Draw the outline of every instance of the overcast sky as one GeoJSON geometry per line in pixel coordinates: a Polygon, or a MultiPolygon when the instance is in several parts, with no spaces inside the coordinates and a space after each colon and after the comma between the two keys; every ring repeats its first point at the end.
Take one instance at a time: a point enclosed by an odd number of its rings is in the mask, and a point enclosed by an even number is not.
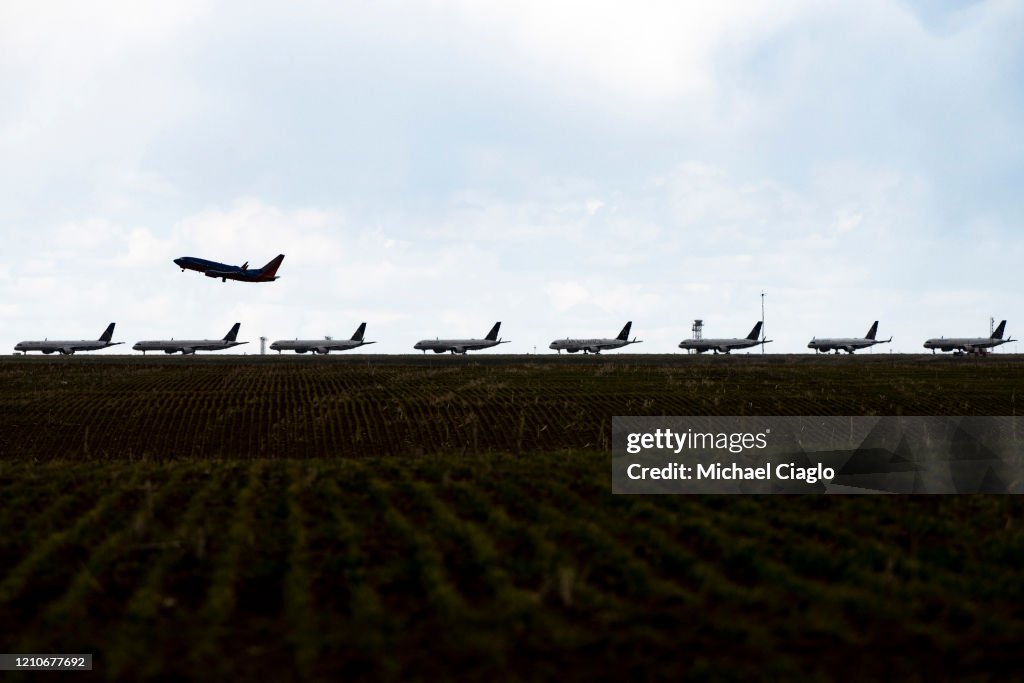
{"type": "Polygon", "coordinates": [[[260,338],[345,337],[366,320],[372,352],[405,353],[424,336],[481,336],[499,319],[509,352],[544,352],[556,336],[614,336],[630,318],[642,352],[672,352],[697,318],[705,319],[705,336],[744,336],[759,317],[762,291],[773,352],[804,351],[811,336],[862,336],[875,318],[895,351],[918,351],[927,336],[987,335],[990,316],[1009,319],[1008,332],[1024,336],[1021,265],[1024,261],[1024,2],[777,1],[767,2],[298,2],[5,2],[0,10],[0,349],[26,338],[94,338],[114,320],[117,340],[222,337],[236,320],[252,354],[260,338]],[[258,267],[280,252],[287,256],[273,284],[225,283],[178,269],[171,260],[184,254],[258,267]]]}

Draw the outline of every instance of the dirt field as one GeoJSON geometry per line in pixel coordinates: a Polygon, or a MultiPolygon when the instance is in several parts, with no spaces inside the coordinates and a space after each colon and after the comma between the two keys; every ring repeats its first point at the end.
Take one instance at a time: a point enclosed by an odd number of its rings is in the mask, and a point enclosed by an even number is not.
{"type": "Polygon", "coordinates": [[[1024,640],[1024,504],[1012,497],[755,497],[611,496],[609,426],[616,414],[1015,414],[1024,364],[1012,358],[944,359],[875,356],[861,359],[660,357],[487,359],[437,358],[16,358],[0,362],[0,616],[5,652],[92,652],[97,679],[308,680],[594,680],[691,676],[694,680],[995,678],[1016,664],[1016,645],[1024,640]]]}

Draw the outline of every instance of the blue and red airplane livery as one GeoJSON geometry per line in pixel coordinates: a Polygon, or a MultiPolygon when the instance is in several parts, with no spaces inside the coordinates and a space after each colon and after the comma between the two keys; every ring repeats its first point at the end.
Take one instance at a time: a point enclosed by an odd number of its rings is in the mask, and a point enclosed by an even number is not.
{"type": "Polygon", "coordinates": [[[246,282],[269,282],[278,279],[276,273],[284,258],[284,254],[280,254],[261,268],[252,270],[248,269],[248,261],[241,266],[235,266],[193,257],[182,257],[175,259],[174,263],[180,267],[183,272],[187,269],[201,272],[212,278],[221,278],[224,283],[228,279],[246,282]]]}

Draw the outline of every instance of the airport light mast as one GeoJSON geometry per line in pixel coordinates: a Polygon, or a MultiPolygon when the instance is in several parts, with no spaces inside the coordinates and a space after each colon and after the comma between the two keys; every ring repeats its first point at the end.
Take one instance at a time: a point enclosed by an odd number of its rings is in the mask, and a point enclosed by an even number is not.
{"type": "MultiPolygon", "coordinates": [[[[764,322],[765,318],[764,312],[765,300],[765,293],[762,289],[761,296],[761,321],[762,325],[761,328],[762,334],[761,338],[762,342],[766,339],[766,334],[764,322]]],[[[765,352],[765,345],[763,342],[761,345],[761,350],[762,356],[765,352]]]]}
{"type": "MultiPolygon", "coordinates": [[[[703,319],[695,319],[692,327],[692,331],[693,339],[698,341],[702,340],[702,335],[703,319]]],[[[687,352],[692,353],[694,349],[688,349],[687,352]]]]}

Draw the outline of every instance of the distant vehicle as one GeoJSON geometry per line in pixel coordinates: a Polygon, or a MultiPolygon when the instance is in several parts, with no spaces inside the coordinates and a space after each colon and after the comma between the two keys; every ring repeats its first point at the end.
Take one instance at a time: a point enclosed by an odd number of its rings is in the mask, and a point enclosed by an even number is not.
{"type": "Polygon", "coordinates": [[[364,321],[359,326],[351,338],[346,340],[335,340],[330,337],[326,337],[322,340],[279,340],[272,343],[270,348],[279,352],[286,350],[294,351],[299,354],[310,352],[323,355],[333,351],[346,351],[364,345],[376,343],[372,341],[367,342],[362,339],[367,325],[364,321]]]}
{"type": "Polygon", "coordinates": [[[248,270],[248,261],[241,266],[235,266],[193,257],[182,257],[175,259],[174,263],[180,267],[182,271],[189,270],[199,271],[212,278],[221,278],[223,283],[228,279],[246,282],[269,282],[278,279],[276,273],[284,258],[284,254],[280,254],[261,268],[253,270],[248,270]]]}
{"type": "Polygon", "coordinates": [[[886,340],[877,340],[876,335],[878,327],[878,321],[874,321],[867,334],[864,338],[836,338],[832,339],[824,338],[813,338],[808,344],[808,348],[814,349],[816,353],[821,352],[827,352],[834,350],[837,355],[841,349],[849,354],[853,354],[856,350],[869,347],[878,344],[891,342],[892,337],[886,340]]]}
{"type": "Polygon", "coordinates": [[[115,325],[112,321],[97,340],[53,341],[48,340],[38,341],[21,341],[14,347],[15,351],[20,351],[27,356],[27,351],[40,351],[45,354],[59,353],[63,355],[72,355],[77,351],[92,351],[124,343],[111,341],[115,325]]]}
{"type": "Polygon", "coordinates": [[[990,349],[1003,344],[1017,340],[1011,338],[1003,339],[1006,324],[1006,320],[1002,320],[990,337],[984,338],[933,338],[926,341],[924,347],[933,350],[933,355],[937,349],[946,352],[954,351],[954,355],[963,355],[967,354],[986,355],[990,349]]]}
{"type": "Polygon", "coordinates": [[[632,341],[628,339],[632,322],[628,321],[615,339],[602,338],[580,339],[567,338],[553,341],[549,345],[549,349],[557,350],[559,355],[563,349],[570,353],[576,353],[581,351],[585,354],[599,354],[603,350],[611,350],[621,348],[628,345],[643,342],[634,337],[632,341]]]}
{"type": "Polygon", "coordinates": [[[464,354],[468,351],[486,349],[504,343],[509,343],[498,338],[498,333],[501,323],[500,321],[495,323],[484,339],[447,339],[421,340],[415,344],[414,348],[425,353],[429,350],[438,354],[448,352],[455,354],[464,354]]]}
{"type": "Polygon", "coordinates": [[[758,321],[746,338],[704,339],[688,339],[679,343],[679,348],[694,350],[699,354],[708,351],[713,351],[716,355],[720,352],[726,354],[733,350],[747,348],[772,342],[772,340],[758,340],[763,323],[758,321]]]}
{"type": "Polygon", "coordinates": [[[219,340],[173,340],[139,341],[132,348],[137,351],[142,351],[144,355],[148,351],[162,351],[167,354],[172,354],[179,352],[184,355],[193,354],[197,351],[211,351],[222,350],[247,343],[235,341],[241,324],[236,322],[224,338],[219,340]]]}

